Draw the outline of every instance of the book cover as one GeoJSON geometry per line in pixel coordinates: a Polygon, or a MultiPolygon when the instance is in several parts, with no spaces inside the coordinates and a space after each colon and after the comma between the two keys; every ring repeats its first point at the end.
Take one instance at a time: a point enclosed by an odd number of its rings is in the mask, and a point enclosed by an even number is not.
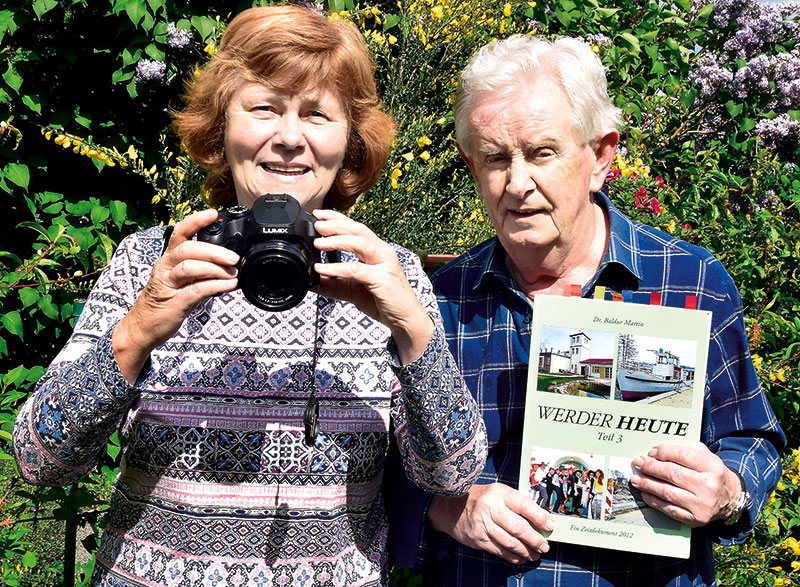
{"type": "Polygon", "coordinates": [[[706,311],[575,297],[536,295],[534,310],[519,489],[555,515],[557,525],[547,540],[682,558],[688,558],[691,528],[646,505],[629,481],[634,472],[633,459],[648,452],[657,443],[693,443],[700,437],[711,313],[706,311]]]}

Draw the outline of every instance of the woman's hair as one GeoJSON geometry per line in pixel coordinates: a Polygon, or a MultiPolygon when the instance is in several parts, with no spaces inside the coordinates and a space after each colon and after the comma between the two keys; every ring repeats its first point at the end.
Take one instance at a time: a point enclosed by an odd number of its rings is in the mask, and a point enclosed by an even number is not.
{"type": "Polygon", "coordinates": [[[454,105],[457,139],[463,148],[469,148],[469,111],[474,94],[485,92],[500,92],[520,88],[521,80],[530,79],[540,75],[552,75],[565,92],[572,106],[572,126],[583,144],[588,145],[610,130],[618,127],[621,123],[620,110],[613,105],[608,97],[605,69],[597,55],[584,43],[575,39],[563,38],[551,41],[531,36],[514,35],[504,40],[490,43],[481,48],[471,59],[461,75],[454,105]]]}
{"type": "Polygon", "coordinates": [[[277,91],[294,91],[312,85],[333,91],[342,102],[348,117],[349,131],[344,160],[324,204],[327,208],[348,209],[359,196],[375,184],[388,157],[394,133],[393,119],[382,111],[374,80],[375,64],[359,31],[349,22],[333,20],[296,5],[251,8],[240,13],[229,24],[216,54],[187,85],[184,110],[175,114],[173,127],[194,161],[212,173],[206,182],[211,205],[221,206],[236,196],[232,176],[224,155],[227,107],[234,92],[242,84],[248,82],[262,83],[277,91]]]}

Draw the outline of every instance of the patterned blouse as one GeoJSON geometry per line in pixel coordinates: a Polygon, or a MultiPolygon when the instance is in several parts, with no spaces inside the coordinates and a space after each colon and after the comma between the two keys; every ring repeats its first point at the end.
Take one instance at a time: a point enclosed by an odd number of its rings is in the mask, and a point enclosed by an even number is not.
{"type": "Polygon", "coordinates": [[[93,586],[269,587],[386,585],[386,518],[381,488],[385,459],[393,434],[408,477],[425,490],[451,496],[466,492],[484,466],[486,448],[485,425],[445,343],[435,296],[415,254],[396,247],[409,282],[436,325],[433,338],[418,361],[399,367],[388,328],[347,303],[308,293],[300,305],[281,313],[264,312],[247,302],[240,289],[210,298],[197,306],[170,340],[156,348],[134,387],[126,383],[111,348],[111,331],[139,296],[162,249],[164,228],[156,227],[126,238],[97,282],[69,340],[17,417],[13,444],[22,475],[33,484],[64,485],[78,481],[93,466],[111,434],[120,428],[124,451],[112,497],[109,521],[99,548],[93,586]],[[313,384],[319,403],[320,432],[311,448],[304,443],[303,413],[313,384]]]}

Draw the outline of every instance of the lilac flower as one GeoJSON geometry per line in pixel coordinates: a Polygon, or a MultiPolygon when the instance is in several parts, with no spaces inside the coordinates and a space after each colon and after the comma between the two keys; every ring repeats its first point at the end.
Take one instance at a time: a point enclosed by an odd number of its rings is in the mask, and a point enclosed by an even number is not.
{"type": "Polygon", "coordinates": [[[150,59],[141,59],[136,66],[136,73],[135,73],[137,80],[143,83],[152,82],[157,82],[162,83],[165,79],[166,69],[166,65],[164,62],[150,59]]]}
{"type": "Polygon", "coordinates": [[[300,0],[298,3],[299,5],[304,7],[307,9],[320,15],[324,15],[324,8],[322,3],[309,0],[300,0]]]}
{"type": "Polygon", "coordinates": [[[779,148],[783,145],[788,144],[797,144],[800,140],[800,123],[784,113],[779,115],[773,119],[763,119],[757,123],[755,130],[756,134],[763,140],[766,145],[775,148],[779,148]]]}
{"type": "Polygon", "coordinates": [[[712,55],[707,55],[699,60],[689,75],[689,79],[697,86],[703,96],[709,96],[715,93],[719,89],[728,85],[733,79],[733,73],[722,66],[717,57],[712,55]]]}
{"type": "Polygon", "coordinates": [[[192,36],[190,32],[182,29],[178,29],[175,23],[169,23],[167,27],[167,36],[168,34],[167,44],[174,49],[182,49],[187,47],[191,44],[192,36]]]}
{"type": "Polygon", "coordinates": [[[586,34],[586,40],[589,44],[593,45],[606,46],[612,44],[610,38],[603,34],[586,34]]]}

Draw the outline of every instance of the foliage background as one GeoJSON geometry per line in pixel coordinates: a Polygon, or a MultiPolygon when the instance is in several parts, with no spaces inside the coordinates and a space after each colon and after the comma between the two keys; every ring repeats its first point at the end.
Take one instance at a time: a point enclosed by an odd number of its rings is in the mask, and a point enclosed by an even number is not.
{"type": "MultiPolygon", "coordinates": [[[[352,20],[364,33],[376,57],[381,94],[400,125],[390,163],[380,182],[350,212],[386,238],[425,253],[461,252],[492,234],[484,209],[454,145],[451,100],[458,73],[477,46],[512,33],[580,36],[589,41],[608,68],[610,94],[625,115],[624,139],[609,181],[612,199],[631,216],[709,249],[722,260],[741,289],[754,359],[768,395],[789,438],[784,477],[747,546],[717,551],[721,585],[787,585],[800,581],[800,491],[798,481],[800,319],[798,315],[800,160],[800,9],[796,2],[768,6],[751,0],[613,0],[563,0],[500,2],[485,0],[406,0],[396,1],[327,0],[331,17],[352,20]]],[[[85,545],[92,552],[120,448],[115,439],[91,478],[71,490],[33,488],[20,481],[9,449],[14,414],[67,336],[81,301],[123,235],[155,223],[171,222],[205,206],[199,194],[203,174],[186,158],[169,130],[169,111],[179,108],[183,81],[210,55],[231,16],[252,3],[161,0],[5,0],[0,13],[0,211],[8,230],[0,238],[0,580],[4,585],[54,585],[64,572],[60,537],[67,517],[88,524],[85,545]]],[[[77,567],[77,584],[85,584],[94,562],[91,557],[77,567]]],[[[395,584],[414,584],[420,578],[396,568],[395,584]]]]}

